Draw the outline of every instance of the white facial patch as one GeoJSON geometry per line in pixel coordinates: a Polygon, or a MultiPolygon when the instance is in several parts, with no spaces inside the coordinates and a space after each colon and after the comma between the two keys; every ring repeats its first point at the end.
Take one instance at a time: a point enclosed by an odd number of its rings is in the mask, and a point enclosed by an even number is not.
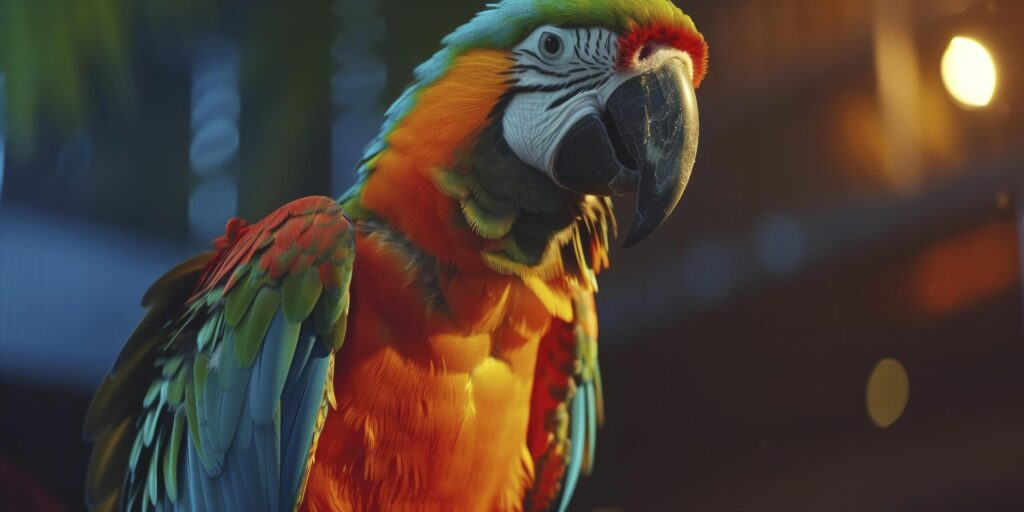
{"type": "Polygon", "coordinates": [[[568,130],[578,121],[589,114],[600,114],[609,97],[626,78],[615,71],[615,60],[618,52],[617,35],[609,30],[598,28],[565,29],[556,27],[540,27],[512,50],[518,61],[512,68],[516,84],[511,87],[515,94],[505,111],[503,125],[505,139],[518,157],[531,166],[550,174],[559,142],[568,130]]]}
{"type": "Polygon", "coordinates": [[[627,73],[617,70],[618,37],[614,32],[601,28],[581,28],[571,29],[546,26],[537,29],[512,50],[517,62],[511,69],[515,83],[509,90],[514,95],[506,108],[502,122],[505,139],[514,153],[524,162],[552,176],[558,145],[570,128],[587,115],[601,115],[610,97],[625,82],[641,73],[655,68],[669,59],[680,58],[692,71],[692,62],[686,53],[674,48],[659,46],[642,62],[635,63],[627,73]]]}

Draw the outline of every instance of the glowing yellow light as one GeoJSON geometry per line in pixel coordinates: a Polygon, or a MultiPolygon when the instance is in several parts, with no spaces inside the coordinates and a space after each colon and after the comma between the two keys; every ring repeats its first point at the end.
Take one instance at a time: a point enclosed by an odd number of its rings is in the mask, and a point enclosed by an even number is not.
{"type": "Polygon", "coordinates": [[[971,108],[987,106],[994,96],[997,81],[995,64],[988,50],[979,42],[968,37],[957,36],[952,39],[942,58],[941,72],[944,83],[950,94],[963,105],[971,108]]]}
{"type": "Polygon", "coordinates": [[[902,364],[897,359],[887,358],[880,361],[873,370],[867,383],[866,396],[867,411],[873,423],[880,428],[887,428],[897,421],[902,415],[907,405],[909,397],[909,378],[902,364]]]}

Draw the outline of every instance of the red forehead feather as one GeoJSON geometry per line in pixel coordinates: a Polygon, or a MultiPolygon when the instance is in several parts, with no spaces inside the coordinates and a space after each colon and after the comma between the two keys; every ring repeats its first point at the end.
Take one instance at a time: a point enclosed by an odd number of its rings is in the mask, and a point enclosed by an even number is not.
{"type": "Polygon", "coordinates": [[[618,40],[619,53],[618,61],[620,67],[627,67],[633,64],[638,53],[647,45],[660,43],[671,46],[688,53],[693,61],[694,87],[698,87],[707,73],[708,53],[707,44],[702,35],[685,27],[664,23],[655,23],[635,27],[618,40]]]}

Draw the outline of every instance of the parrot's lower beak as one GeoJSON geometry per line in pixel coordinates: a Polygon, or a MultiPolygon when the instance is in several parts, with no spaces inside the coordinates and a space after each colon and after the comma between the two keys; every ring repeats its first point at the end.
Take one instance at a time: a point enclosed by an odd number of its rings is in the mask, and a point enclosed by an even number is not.
{"type": "Polygon", "coordinates": [[[554,177],[562,186],[582,193],[607,196],[636,192],[637,198],[634,221],[624,243],[627,248],[645,238],[664,222],[678,204],[692,171],[697,151],[699,124],[695,92],[687,66],[680,58],[670,58],[654,68],[626,81],[611,95],[603,115],[590,115],[583,118],[570,129],[559,145],[554,164],[554,177]]]}

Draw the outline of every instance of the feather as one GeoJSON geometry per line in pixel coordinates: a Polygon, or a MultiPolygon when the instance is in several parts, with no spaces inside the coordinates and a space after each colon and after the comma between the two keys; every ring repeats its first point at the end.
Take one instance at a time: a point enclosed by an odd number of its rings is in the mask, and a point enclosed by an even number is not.
{"type": "Polygon", "coordinates": [[[247,391],[245,387],[229,391],[223,392],[221,396],[221,409],[219,414],[211,425],[215,425],[213,431],[216,435],[211,435],[215,448],[221,451],[227,451],[236,434],[242,414],[242,410],[247,391]]]}
{"type": "Polygon", "coordinates": [[[261,288],[255,298],[251,309],[242,319],[238,325],[236,334],[234,354],[239,365],[246,368],[253,364],[269,326],[280,303],[280,296],[277,291],[269,288],[261,288]]]}
{"type": "Polygon", "coordinates": [[[144,446],[148,447],[152,446],[157,426],[157,422],[159,415],[159,411],[154,409],[147,414],[145,418],[140,435],[144,438],[144,446]]]}
{"type": "Polygon", "coordinates": [[[200,329],[196,337],[197,349],[200,353],[206,351],[207,347],[211,346],[214,342],[222,333],[223,315],[216,315],[205,322],[200,329]]]}
{"type": "Polygon", "coordinates": [[[320,296],[323,286],[319,273],[316,269],[309,269],[302,273],[288,276],[284,281],[282,288],[282,299],[284,313],[289,322],[300,323],[308,317],[320,296]]]}
{"type": "MultiPolygon", "coordinates": [[[[265,501],[255,470],[240,471],[240,480],[246,496],[247,496],[251,506],[250,510],[269,510],[270,508],[265,501]]],[[[235,452],[236,462],[242,467],[249,469],[258,468],[258,463],[256,450],[240,450],[235,452]]],[[[250,439],[252,434],[251,428],[248,432],[250,439]]],[[[246,444],[251,446],[251,438],[246,444]]]]}
{"type": "Polygon", "coordinates": [[[191,444],[197,452],[197,457],[201,459],[204,457],[205,450],[203,450],[199,430],[199,424],[198,407],[196,399],[196,393],[192,383],[187,383],[185,393],[186,401],[186,418],[189,428],[191,444]]]}
{"type": "Polygon", "coordinates": [[[242,479],[253,506],[253,510],[268,510],[265,499],[261,478],[260,463],[258,457],[258,448],[254,448],[253,431],[253,422],[251,418],[251,408],[247,397],[246,399],[235,440],[232,446],[232,452],[235,458],[249,470],[242,472],[242,479]]]}
{"type": "Polygon", "coordinates": [[[579,479],[583,456],[586,419],[585,395],[578,390],[572,400],[572,407],[570,432],[570,450],[569,463],[566,471],[562,489],[560,503],[558,508],[559,512],[566,511],[579,479]]]}
{"type": "Polygon", "coordinates": [[[602,382],[600,367],[595,358],[595,361],[593,371],[593,381],[595,397],[595,422],[598,426],[603,425],[604,419],[604,408],[602,382]]]}
{"type": "MultiPolygon", "coordinates": [[[[300,485],[307,471],[306,460],[316,434],[315,429],[319,417],[325,386],[333,385],[327,379],[332,356],[314,339],[306,339],[304,343],[318,346],[316,353],[298,375],[293,374],[288,378],[297,382],[293,389],[299,393],[284,396],[283,404],[287,407],[284,412],[284,421],[282,427],[282,441],[284,448],[282,455],[282,498],[298,495],[300,485]]],[[[281,502],[280,509],[288,509],[288,503],[281,502]]]]}
{"type": "Polygon", "coordinates": [[[231,474],[236,471],[244,470],[244,468],[234,468],[226,464],[222,473],[215,480],[216,487],[220,494],[221,502],[224,506],[224,512],[244,511],[248,510],[242,506],[242,497],[238,494],[239,489],[235,487],[233,478],[231,474]]]}
{"type": "Polygon", "coordinates": [[[282,395],[290,395],[294,392],[293,388],[297,385],[300,379],[295,378],[307,365],[309,358],[315,347],[315,341],[311,341],[316,339],[315,329],[311,329],[308,324],[303,326],[300,332],[294,355],[292,359],[292,366],[289,371],[289,375],[282,395]]]}
{"type": "Polygon", "coordinates": [[[463,199],[469,196],[475,186],[474,173],[449,171],[439,167],[432,167],[431,177],[433,182],[443,194],[452,199],[463,199]]]}
{"type": "MultiPolygon", "coordinates": [[[[195,279],[208,264],[214,256],[214,252],[207,252],[191,258],[178,265],[158,279],[145,293],[142,300],[142,305],[147,307],[151,306],[161,297],[174,294],[187,286],[188,281],[194,283],[195,279]]],[[[189,288],[188,292],[193,291],[189,288]]]]}
{"type": "Polygon", "coordinates": [[[168,321],[176,312],[177,302],[168,297],[153,306],[130,337],[115,362],[110,372],[110,378],[118,377],[122,369],[130,369],[139,368],[141,363],[154,357],[153,348],[166,342],[169,338],[166,333],[161,331],[168,321]]]}
{"type": "MultiPolygon", "coordinates": [[[[302,251],[298,246],[292,246],[278,254],[269,261],[268,267],[271,279],[278,279],[291,270],[297,258],[302,251]]],[[[270,256],[272,253],[268,251],[265,255],[270,256]]],[[[299,320],[300,321],[305,317],[300,317],[299,320]]]]}
{"type": "Polygon", "coordinates": [[[182,356],[175,356],[166,360],[161,367],[161,372],[164,378],[170,378],[178,372],[186,358],[182,356]]]}
{"type": "Polygon", "coordinates": [[[223,298],[224,287],[219,287],[209,290],[206,294],[204,302],[208,308],[212,308],[216,304],[220,302],[223,298]]]}
{"type": "MultiPolygon", "coordinates": [[[[133,487],[127,490],[128,494],[125,498],[123,508],[125,510],[135,510],[136,504],[140,502],[140,498],[143,491],[143,486],[134,485],[136,481],[135,475],[132,475],[130,481],[133,487]]],[[[139,504],[139,508],[143,507],[147,503],[139,504]]]]}
{"type": "Polygon", "coordinates": [[[503,191],[490,191],[484,186],[478,186],[473,188],[472,193],[473,199],[478,203],[480,207],[495,214],[504,215],[514,214],[518,217],[521,210],[514,200],[499,195],[503,191]]]}
{"type": "MultiPolygon", "coordinates": [[[[144,397],[153,376],[154,370],[151,362],[156,358],[151,352],[169,339],[165,333],[145,333],[142,340],[134,344],[131,349],[138,352],[123,360],[119,360],[121,372],[115,375],[114,373],[119,364],[115,362],[115,368],[101,384],[90,404],[83,429],[83,436],[88,440],[96,440],[107,431],[119,424],[120,420],[134,413],[144,397]]],[[[156,317],[150,318],[152,313],[143,322],[157,323],[156,317]]],[[[130,349],[127,345],[121,356],[130,349]]],[[[136,332],[143,330],[141,325],[136,332]]]]}
{"type": "Polygon", "coordinates": [[[187,500],[192,511],[211,510],[206,508],[202,487],[200,481],[202,471],[199,467],[198,457],[192,444],[187,441],[183,451],[184,461],[184,469],[186,478],[183,480],[190,485],[183,486],[182,492],[187,495],[187,500]]]}
{"type": "MultiPolygon", "coordinates": [[[[208,378],[203,390],[199,404],[201,434],[206,433],[204,440],[209,439],[208,447],[212,448],[212,452],[219,453],[225,450],[230,439],[226,442],[222,442],[223,434],[221,430],[223,409],[225,396],[216,380],[208,378]]],[[[229,420],[227,421],[228,428],[234,429],[229,420]]],[[[217,373],[215,369],[213,373],[217,373]]]]}
{"type": "Polygon", "coordinates": [[[253,430],[258,466],[258,473],[266,502],[271,503],[278,503],[279,499],[280,471],[280,447],[279,424],[263,426],[256,425],[253,430]]]}
{"type": "Polygon", "coordinates": [[[246,401],[239,419],[239,424],[236,432],[235,439],[232,444],[232,449],[242,453],[248,452],[253,438],[253,423],[250,406],[248,400],[249,393],[243,393],[246,401]]]}
{"type": "Polygon", "coordinates": [[[90,510],[93,512],[114,512],[118,504],[118,499],[119,497],[117,493],[112,493],[101,502],[97,504],[90,504],[90,510]]]}
{"type": "Polygon", "coordinates": [[[280,400],[296,348],[300,325],[288,321],[282,312],[278,312],[274,317],[267,331],[259,361],[254,367],[254,373],[250,390],[250,402],[253,407],[252,413],[255,423],[263,425],[268,424],[280,400]]]}
{"type": "Polygon", "coordinates": [[[166,451],[164,455],[164,480],[167,495],[172,502],[176,503],[178,500],[177,484],[178,472],[178,463],[185,419],[185,412],[179,409],[175,415],[171,432],[166,451]]]}
{"type": "Polygon", "coordinates": [[[154,380],[149,387],[144,397],[143,406],[148,408],[152,407],[153,403],[158,395],[162,386],[163,382],[162,380],[154,380]]]}
{"type": "Polygon", "coordinates": [[[175,408],[179,407],[182,401],[186,381],[188,380],[188,372],[183,369],[174,374],[168,384],[167,401],[168,406],[175,408]]]}
{"type": "Polygon", "coordinates": [[[162,434],[156,438],[156,444],[154,449],[151,454],[148,469],[146,480],[146,492],[148,495],[150,504],[156,507],[158,497],[160,458],[159,457],[162,439],[162,434]]]}
{"type": "Polygon", "coordinates": [[[242,511],[255,510],[251,504],[251,499],[242,480],[242,474],[249,469],[240,465],[240,461],[237,453],[230,453],[226,462],[224,472],[219,479],[218,484],[221,488],[225,490],[225,502],[229,510],[238,510],[242,511]]]}
{"type": "Polygon", "coordinates": [[[509,233],[516,221],[519,212],[517,208],[508,213],[495,212],[483,206],[478,198],[468,197],[461,200],[461,206],[465,219],[474,232],[486,239],[493,240],[500,239],[509,233]]]}
{"type": "Polygon", "coordinates": [[[136,472],[138,467],[138,462],[142,452],[143,444],[143,435],[140,433],[135,436],[135,440],[132,446],[132,449],[129,457],[128,466],[130,472],[136,472]]]}
{"type": "Polygon", "coordinates": [[[106,500],[112,495],[116,495],[127,469],[127,459],[129,450],[131,446],[129,438],[134,434],[133,419],[129,417],[120,422],[115,428],[98,440],[88,467],[86,477],[86,502],[90,504],[99,503],[106,500]]]}
{"type": "Polygon", "coordinates": [[[552,315],[566,322],[571,322],[573,318],[573,311],[571,298],[554,289],[542,280],[535,277],[527,277],[522,279],[526,285],[534,294],[537,298],[552,315]]]}
{"type": "MultiPolygon", "coordinates": [[[[199,413],[199,435],[197,444],[203,447],[202,455],[204,455],[202,462],[208,476],[212,478],[221,474],[224,456],[224,451],[215,446],[211,438],[211,427],[209,424],[209,410],[206,404],[205,391],[205,387],[203,392],[197,393],[197,409],[199,413]]],[[[219,405],[219,397],[215,400],[219,405]]]]}
{"type": "Polygon", "coordinates": [[[192,486],[201,488],[200,495],[203,501],[203,506],[199,507],[199,510],[216,511],[222,510],[219,494],[214,486],[213,481],[205,469],[199,454],[194,449],[189,452],[194,460],[194,468],[190,474],[190,481],[192,486]]]}
{"type": "MultiPolygon", "coordinates": [[[[142,487],[142,495],[141,502],[140,506],[141,512],[148,512],[150,504],[149,490],[148,486],[144,485],[142,487]]],[[[134,502],[134,498],[132,501],[134,502]]]]}
{"type": "MultiPolygon", "coordinates": [[[[243,273],[243,278],[240,279],[227,295],[225,303],[225,320],[228,325],[232,327],[237,326],[242,317],[248,310],[253,300],[257,293],[262,287],[253,277],[245,278],[243,273]]],[[[246,269],[246,273],[251,273],[251,269],[246,269]]]]}
{"type": "Polygon", "coordinates": [[[583,385],[582,389],[585,395],[586,401],[586,414],[585,421],[587,429],[585,435],[586,447],[583,455],[582,472],[587,475],[591,473],[594,463],[596,451],[596,431],[597,427],[596,414],[596,401],[594,384],[591,382],[583,385]]]}
{"type": "Polygon", "coordinates": [[[247,385],[247,381],[249,377],[250,368],[244,368],[239,365],[237,358],[234,357],[234,351],[236,335],[234,329],[224,329],[219,346],[219,354],[217,362],[217,373],[219,389],[225,392],[241,389],[247,385]]]}
{"type": "Polygon", "coordinates": [[[347,332],[347,322],[348,318],[347,303],[347,299],[343,313],[335,323],[333,329],[323,337],[326,348],[333,352],[338,351],[343,345],[347,332]]]}
{"type": "Polygon", "coordinates": [[[324,334],[330,331],[346,309],[348,304],[349,296],[347,292],[343,293],[335,291],[325,291],[321,296],[314,310],[315,319],[318,332],[324,334]]]}
{"type": "Polygon", "coordinates": [[[193,363],[193,390],[195,391],[197,401],[202,398],[201,394],[205,387],[205,383],[208,377],[210,370],[209,364],[210,358],[208,354],[204,353],[199,353],[195,355],[193,363]]]}

